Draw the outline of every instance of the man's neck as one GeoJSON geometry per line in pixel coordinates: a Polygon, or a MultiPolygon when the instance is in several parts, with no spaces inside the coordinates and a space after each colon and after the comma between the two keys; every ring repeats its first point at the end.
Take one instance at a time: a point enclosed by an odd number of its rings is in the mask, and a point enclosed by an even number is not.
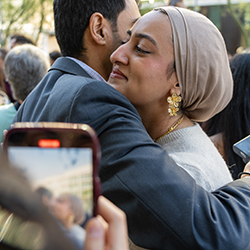
{"type": "Polygon", "coordinates": [[[88,56],[89,60],[87,61],[87,65],[88,65],[101,75],[105,80],[106,82],[108,79],[112,69],[112,65],[109,58],[109,55],[105,56],[104,54],[99,51],[101,53],[98,53],[98,49],[96,47],[96,51],[94,54],[93,52],[91,56],[88,56]]]}
{"type": "Polygon", "coordinates": [[[110,74],[112,69],[112,65],[109,58],[109,54],[107,54],[104,52],[105,48],[104,47],[96,46],[94,47],[88,46],[87,50],[84,54],[84,55],[79,56],[77,59],[81,61],[90,67],[95,71],[106,81],[108,80],[110,74]]]}

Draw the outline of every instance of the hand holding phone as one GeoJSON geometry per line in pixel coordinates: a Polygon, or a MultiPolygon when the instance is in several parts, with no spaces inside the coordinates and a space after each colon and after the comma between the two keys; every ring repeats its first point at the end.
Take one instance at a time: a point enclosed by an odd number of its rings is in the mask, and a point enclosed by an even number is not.
{"type": "MultiPolygon", "coordinates": [[[[66,193],[75,195],[82,199],[85,212],[89,215],[94,217],[97,213],[97,199],[100,194],[100,181],[98,175],[98,169],[100,157],[100,152],[99,143],[96,134],[92,128],[85,124],[53,123],[41,122],[43,123],[16,123],[6,134],[3,145],[3,151],[6,158],[11,164],[20,169],[27,178],[35,191],[39,187],[43,187],[51,191],[55,196],[66,193]]],[[[6,242],[11,245],[13,242],[6,242]]]]}

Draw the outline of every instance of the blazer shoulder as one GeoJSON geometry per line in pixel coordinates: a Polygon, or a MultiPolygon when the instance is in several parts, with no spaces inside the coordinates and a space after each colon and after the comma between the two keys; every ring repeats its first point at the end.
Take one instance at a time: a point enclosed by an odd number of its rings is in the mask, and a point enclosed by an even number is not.
{"type": "Polygon", "coordinates": [[[58,71],[62,72],[62,74],[66,74],[77,75],[86,77],[91,78],[89,75],[81,66],[71,59],[66,57],[62,57],[58,58],[49,70],[49,72],[53,72],[58,71]]]}

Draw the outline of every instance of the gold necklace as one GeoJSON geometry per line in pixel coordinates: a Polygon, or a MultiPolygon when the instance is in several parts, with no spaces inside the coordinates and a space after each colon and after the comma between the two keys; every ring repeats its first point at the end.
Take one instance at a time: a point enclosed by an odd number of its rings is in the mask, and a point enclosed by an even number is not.
{"type": "Polygon", "coordinates": [[[184,117],[184,115],[182,115],[180,119],[172,126],[169,128],[167,132],[162,135],[154,140],[154,142],[156,142],[163,137],[168,134],[176,128],[182,121],[184,117]]]}

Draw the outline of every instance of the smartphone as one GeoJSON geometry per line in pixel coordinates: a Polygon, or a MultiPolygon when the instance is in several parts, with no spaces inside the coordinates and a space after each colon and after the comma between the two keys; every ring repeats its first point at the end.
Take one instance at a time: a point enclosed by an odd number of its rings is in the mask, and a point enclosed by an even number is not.
{"type": "MultiPolygon", "coordinates": [[[[101,192],[100,181],[98,175],[98,168],[101,155],[99,142],[95,131],[89,126],[85,124],[55,123],[45,122],[29,123],[15,123],[11,129],[6,134],[3,145],[3,151],[4,155],[11,164],[19,169],[28,179],[33,189],[36,190],[41,187],[51,191],[54,197],[65,193],[69,193],[78,196],[83,202],[84,210],[88,218],[97,215],[97,199],[101,192]]],[[[11,215],[0,207],[0,218],[3,222],[0,226],[0,232],[4,232],[8,229],[6,225],[11,215]]],[[[7,245],[20,245],[14,244],[15,238],[10,232],[7,238],[7,242],[1,239],[3,243],[7,243],[7,245]]],[[[33,245],[31,249],[36,249],[33,245]]],[[[39,235],[39,229],[36,234],[39,235]]],[[[20,248],[25,249],[25,247],[20,248]]]]}
{"type": "Polygon", "coordinates": [[[244,163],[248,163],[250,160],[250,135],[249,135],[233,145],[233,150],[237,155],[241,157],[244,163]]]}

